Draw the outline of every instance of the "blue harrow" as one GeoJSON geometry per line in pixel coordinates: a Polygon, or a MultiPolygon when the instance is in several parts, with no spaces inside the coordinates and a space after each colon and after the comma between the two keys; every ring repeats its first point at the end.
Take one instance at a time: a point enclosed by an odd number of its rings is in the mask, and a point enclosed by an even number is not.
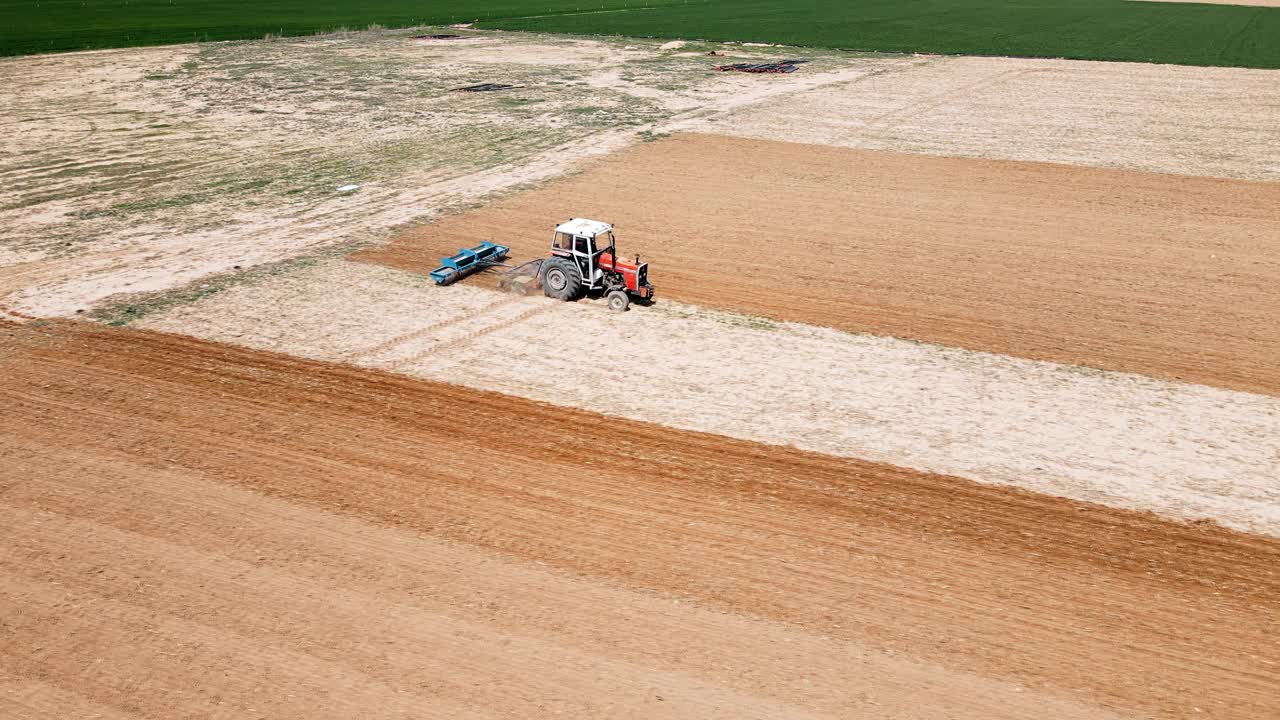
{"type": "Polygon", "coordinates": [[[468,249],[464,248],[454,255],[441,258],[442,265],[428,274],[437,285],[448,285],[482,268],[502,265],[511,248],[488,241],[484,241],[478,246],[468,249]]]}

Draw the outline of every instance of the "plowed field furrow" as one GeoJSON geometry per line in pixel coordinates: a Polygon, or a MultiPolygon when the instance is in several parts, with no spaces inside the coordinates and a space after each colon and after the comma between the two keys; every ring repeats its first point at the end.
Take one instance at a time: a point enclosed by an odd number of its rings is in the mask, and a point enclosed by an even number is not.
{"type": "Polygon", "coordinates": [[[75,689],[65,689],[48,682],[21,676],[0,668],[0,716],[14,720],[42,720],[46,718],[93,718],[97,720],[127,720],[139,716],[113,707],[93,702],[75,689]]]}
{"type": "MultiPolygon", "coordinates": [[[[555,648],[558,658],[555,668],[544,661],[550,650],[540,638],[463,617],[452,617],[427,606],[409,606],[395,600],[377,597],[368,589],[337,588],[273,569],[196,552],[182,544],[162,542],[45,512],[38,521],[0,507],[0,516],[20,536],[16,543],[17,558],[0,556],[0,562],[31,580],[48,579],[48,572],[36,571],[77,541],[93,540],[95,547],[59,562],[56,576],[63,582],[74,577],[85,594],[105,603],[129,603],[139,614],[165,618],[176,608],[183,608],[183,616],[205,627],[204,634],[226,634],[252,646],[251,637],[275,636],[279,645],[306,648],[307,660],[318,659],[321,666],[342,663],[369,670],[351,681],[373,694],[410,693],[417,696],[400,703],[402,713],[417,703],[432,705],[433,714],[447,718],[466,713],[474,685],[483,678],[490,685],[507,681],[499,676],[484,678],[482,669],[505,666],[538,668],[539,683],[551,688],[572,686],[586,669],[601,664],[603,658],[565,645],[555,648]],[[334,636],[331,625],[312,625],[307,618],[325,616],[338,626],[364,628],[364,643],[350,643],[334,636]],[[380,607],[376,617],[368,617],[369,607],[380,607]],[[294,598],[286,606],[277,604],[280,597],[294,598]],[[432,648],[431,657],[424,658],[421,648],[432,648]],[[240,612],[227,612],[230,606],[247,608],[240,612]]],[[[673,678],[614,658],[619,679],[603,682],[605,694],[621,697],[628,691],[627,685],[641,680],[656,687],[678,684],[673,678]]],[[[735,710],[744,715],[764,699],[743,697],[735,710]]],[[[755,709],[773,717],[788,709],[779,705],[755,709]]],[[[539,706],[530,702],[522,712],[536,715],[539,706]]],[[[285,667],[297,667],[297,660],[281,659],[285,667]]],[[[313,682],[324,680],[323,667],[313,682]]]]}
{"type": "Polygon", "coordinates": [[[487,335],[518,324],[550,309],[550,305],[538,304],[508,318],[501,318],[498,322],[481,326],[462,335],[441,340],[421,350],[403,358],[397,359],[389,364],[389,368],[398,370],[412,366],[421,362],[431,355],[463,346],[487,335]]]}
{"type": "MultiPolygon", "coordinates": [[[[183,660],[135,692],[110,673],[67,685],[82,700],[115,698],[147,715],[163,688],[182,687],[182,709],[214,707],[228,716],[268,712],[275,716],[350,717],[351,699],[328,699],[358,683],[360,697],[379,703],[378,693],[395,691],[398,698],[363,710],[380,717],[417,702],[413,717],[464,717],[507,712],[538,715],[547,707],[582,716],[625,714],[649,717],[901,717],[1014,718],[1051,707],[1056,717],[1108,717],[1046,693],[884,656],[846,641],[821,639],[806,632],[587,582],[558,578],[535,566],[517,566],[481,552],[283,502],[218,483],[202,482],[177,469],[146,470],[124,452],[62,448],[57,454],[93,465],[94,474],[79,473],[74,463],[38,461],[21,450],[5,454],[30,479],[5,494],[5,527],[13,532],[12,553],[0,560],[5,573],[71,588],[98,619],[122,602],[151,619],[144,630],[82,628],[79,647],[95,648],[93,643],[146,644],[137,663],[183,660]],[[282,672],[272,672],[250,690],[244,684],[240,653],[290,663],[278,654],[282,646],[303,653],[282,672]],[[182,674],[225,667],[228,679],[190,679],[182,674]],[[336,684],[324,672],[351,663],[360,669],[336,684]],[[66,559],[64,549],[83,548],[66,559]],[[228,640],[241,645],[233,656],[228,640]]],[[[12,666],[65,678],[43,654],[19,654],[12,666]]],[[[81,656],[68,650],[53,656],[74,662],[81,656]]]]}
{"type": "MultiPolygon", "coordinates": [[[[731,683],[717,666],[752,665],[751,647],[718,648],[710,621],[754,626],[769,643],[798,642],[813,652],[818,633],[846,649],[797,662],[822,677],[847,675],[849,642],[869,645],[872,681],[905,682],[880,653],[937,664],[943,683],[993,683],[992,699],[1017,682],[1043,704],[1063,698],[1138,714],[1253,718],[1274,715],[1280,671],[1280,544],[1273,540],[889,467],[680,431],[380,373],[225,347],[176,336],[68,324],[0,326],[0,456],[12,472],[0,490],[8,537],[1,561],[10,607],[33,606],[5,663],[39,679],[70,669],[26,648],[46,642],[41,632],[72,633],[83,640],[54,654],[83,663],[103,646],[128,648],[142,637],[156,643],[122,661],[129,676],[177,651],[190,661],[154,675],[157,688],[182,686],[193,667],[221,667],[220,647],[255,658],[229,684],[228,697],[247,703],[254,679],[265,688],[303,688],[352,662],[365,702],[431,673],[428,657],[497,688],[513,681],[505,664],[548,662],[545,672],[524,669],[504,706],[527,716],[542,698],[619,698],[617,707],[639,708],[638,687],[680,687],[667,714],[717,717],[701,700],[714,696],[722,717],[822,714],[843,717],[871,708],[842,686],[824,686],[812,704],[767,672],[731,683]],[[653,657],[672,658],[671,635],[635,636],[612,649],[609,632],[562,629],[580,619],[622,613],[632,603],[667,607],[672,624],[698,617],[679,680],[653,657]],[[582,589],[540,597],[483,576],[511,563],[509,572],[554,572],[582,589]],[[481,648],[509,647],[467,662],[440,623],[481,648]],[[295,627],[299,617],[316,618],[361,647],[324,642],[322,629],[295,627]],[[586,677],[603,664],[634,683],[586,677]],[[79,538],[87,545],[58,561],[53,554],[79,538]],[[473,554],[489,565],[459,580],[473,554]],[[474,609],[465,601],[472,582],[481,582],[474,609]],[[437,580],[438,555],[455,557],[437,580]],[[181,643],[189,634],[202,640],[198,653],[181,643]],[[271,675],[274,662],[301,670],[271,675]]],[[[887,715],[1000,716],[975,696],[950,706],[945,690],[887,715]]],[[[463,683],[441,680],[411,693],[441,699],[461,714],[485,695],[468,695],[463,683]]],[[[85,695],[93,703],[114,703],[131,691],[104,668],[85,695]]],[[[265,693],[276,715],[297,715],[302,704],[265,693]]],[[[608,705],[567,704],[569,712],[609,715],[608,705]]],[[[138,713],[154,707],[160,695],[143,695],[138,713]]]]}
{"type": "Polygon", "coordinates": [[[423,273],[441,252],[479,236],[512,245],[518,259],[546,254],[550,221],[574,215],[616,222],[624,253],[639,252],[649,262],[659,296],[780,319],[1276,395],[1280,393],[1280,292],[1280,248],[1280,185],[1030,163],[944,158],[695,135],[632,147],[583,173],[408,233],[390,245],[359,254],[362,259],[423,273]]]}

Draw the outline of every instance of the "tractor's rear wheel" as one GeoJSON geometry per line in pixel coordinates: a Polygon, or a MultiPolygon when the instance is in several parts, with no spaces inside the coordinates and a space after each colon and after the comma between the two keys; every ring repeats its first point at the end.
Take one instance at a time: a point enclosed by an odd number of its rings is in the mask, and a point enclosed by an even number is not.
{"type": "Polygon", "coordinates": [[[543,263],[542,283],[545,295],[552,298],[567,301],[575,299],[579,296],[582,284],[581,275],[575,264],[565,259],[556,257],[549,259],[543,263]]]}
{"type": "Polygon", "coordinates": [[[630,299],[626,292],[619,290],[613,290],[606,295],[609,309],[616,312],[625,312],[628,308],[630,303],[630,299]]]}

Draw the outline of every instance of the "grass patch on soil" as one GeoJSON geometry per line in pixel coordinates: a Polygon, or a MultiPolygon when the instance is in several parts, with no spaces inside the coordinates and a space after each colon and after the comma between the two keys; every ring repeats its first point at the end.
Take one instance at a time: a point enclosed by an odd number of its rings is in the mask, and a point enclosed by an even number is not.
{"type": "Polygon", "coordinates": [[[200,202],[203,198],[200,194],[185,193],[170,197],[154,198],[117,203],[104,210],[87,210],[79,211],[76,215],[82,219],[90,219],[95,217],[110,216],[169,209],[184,207],[200,202]]]}
{"type": "Polygon", "coordinates": [[[241,1],[149,0],[112,1],[46,0],[40,2],[0,0],[0,56],[97,48],[301,35],[375,26],[396,27],[476,21],[478,27],[549,32],[755,42],[874,51],[1053,57],[1280,69],[1280,8],[1183,3],[1152,3],[1123,0],[1081,0],[1047,4],[1039,0],[802,0],[784,4],[771,0],[598,0],[588,5],[581,0],[456,0],[428,7],[408,0],[380,0],[320,4],[289,0],[268,4],[241,1]]]}
{"type": "Polygon", "coordinates": [[[113,327],[122,327],[150,315],[197,302],[231,288],[246,285],[253,285],[268,279],[293,272],[330,258],[343,257],[364,247],[365,243],[346,243],[313,254],[211,275],[181,287],[157,292],[132,294],[109,301],[89,312],[87,317],[113,327]]]}

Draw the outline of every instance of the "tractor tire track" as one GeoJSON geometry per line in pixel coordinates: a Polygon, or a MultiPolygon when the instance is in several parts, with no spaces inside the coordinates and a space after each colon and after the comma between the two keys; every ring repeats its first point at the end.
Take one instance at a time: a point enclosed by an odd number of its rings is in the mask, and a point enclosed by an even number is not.
{"type": "Polygon", "coordinates": [[[523,298],[516,296],[501,297],[472,311],[455,316],[394,337],[367,348],[351,352],[345,357],[348,361],[356,363],[363,361],[370,361],[398,347],[429,336],[443,329],[476,319],[492,311],[517,302],[523,298]]]}
{"type": "Polygon", "coordinates": [[[867,120],[867,125],[886,125],[893,121],[898,121],[905,117],[915,116],[927,111],[943,106],[959,98],[1006,83],[1014,79],[1031,74],[1055,74],[1057,70],[1049,68],[1027,68],[1005,71],[988,78],[981,79],[937,94],[932,97],[875,116],[867,120]]]}
{"type": "Polygon", "coordinates": [[[4,305],[0,305],[0,315],[11,318],[18,321],[25,321],[38,320],[38,317],[34,316],[11,309],[4,305]]]}
{"type": "MultiPolygon", "coordinates": [[[[397,371],[414,365],[425,358],[438,353],[447,351],[472,342],[487,335],[513,326],[551,309],[554,305],[540,302],[538,306],[528,309],[515,316],[459,337],[446,340],[430,345],[425,349],[411,356],[390,363],[385,365],[386,369],[397,371]]],[[[517,301],[525,298],[517,297],[517,301]]]]}

